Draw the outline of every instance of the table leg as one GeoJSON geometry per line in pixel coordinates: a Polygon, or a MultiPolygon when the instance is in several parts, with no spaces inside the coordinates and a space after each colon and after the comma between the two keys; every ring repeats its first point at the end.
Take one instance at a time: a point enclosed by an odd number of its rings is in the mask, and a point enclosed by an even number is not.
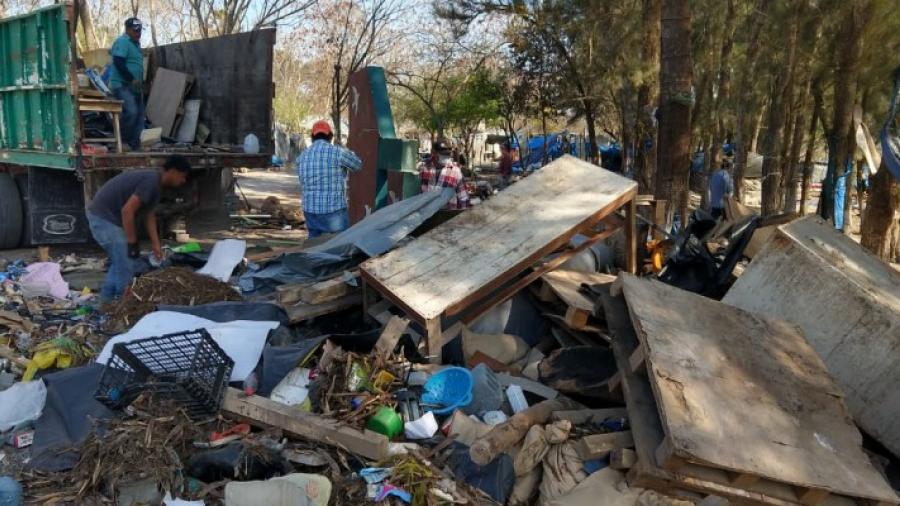
{"type": "Polygon", "coordinates": [[[637,247],[636,224],[636,201],[633,199],[626,204],[626,221],[625,225],[626,241],[626,270],[630,273],[637,274],[637,247]]]}
{"type": "Polygon", "coordinates": [[[425,322],[425,330],[426,350],[430,363],[441,364],[442,347],[443,341],[442,334],[441,315],[425,322]]]}
{"type": "Polygon", "coordinates": [[[111,114],[113,122],[114,133],[116,144],[116,153],[123,153],[120,127],[120,115],[117,113],[113,113],[111,114]]]}

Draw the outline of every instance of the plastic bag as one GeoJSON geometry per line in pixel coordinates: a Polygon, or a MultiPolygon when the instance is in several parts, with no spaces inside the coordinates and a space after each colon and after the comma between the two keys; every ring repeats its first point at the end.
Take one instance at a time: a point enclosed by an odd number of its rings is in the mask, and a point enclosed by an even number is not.
{"type": "Polygon", "coordinates": [[[251,133],[244,137],[243,149],[245,154],[258,154],[260,149],[259,140],[255,134],[251,133]]]}
{"type": "Polygon", "coordinates": [[[0,432],[4,432],[19,424],[39,418],[45,405],[47,393],[46,388],[42,380],[16,383],[8,389],[0,392],[0,432]]]}

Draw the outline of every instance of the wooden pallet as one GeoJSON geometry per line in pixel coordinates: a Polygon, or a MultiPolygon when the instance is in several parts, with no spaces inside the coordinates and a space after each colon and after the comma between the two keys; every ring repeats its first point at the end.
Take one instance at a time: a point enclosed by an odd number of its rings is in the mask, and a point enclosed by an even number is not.
{"type": "Polygon", "coordinates": [[[665,490],[678,489],[773,505],[897,504],[898,498],[862,452],[860,435],[851,424],[838,394],[822,365],[801,338],[790,334],[795,328],[759,319],[754,315],[660,284],[624,277],[625,295],[632,304],[627,306],[621,298],[603,297],[608,321],[615,336],[613,348],[621,375],[620,383],[629,411],[639,461],[630,474],[635,484],[665,490]],[[758,338],[754,343],[763,351],[745,353],[736,341],[724,338],[720,349],[703,339],[707,330],[720,331],[699,313],[713,311],[719,323],[730,328],[730,337],[749,327],[758,338]],[[784,390],[797,392],[796,402],[803,404],[797,416],[798,431],[771,431],[778,424],[780,411],[785,409],[784,390]],[[689,371],[683,374],[667,366],[665,344],[653,338],[654,334],[689,354],[698,354],[694,361],[685,356],[679,358],[689,371]],[[703,376],[713,394],[692,382],[690,371],[717,372],[716,364],[729,368],[730,377],[703,376]],[[769,385],[765,361],[770,348],[780,360],[771,361],[769,367],[788,368],[769,385]],[[741,430],[723,431],[720,416],[740,416],[741,430]],[[720,393],[748,406],[743,409],[721,404],[720,393]],[[723,439],[713,447],[702,435],[704,429],[723,439]],[[746,361],[743,369],[728,362],[737,353],[746,361]],[[671,392],[681,392],[673,408],[671,392]],[[689,332],[694,343],[683,342],[689,332]],[[683,415],[687,412],[692,418],[686,424],[683,415]],[[719,413],[711,408],[712,404],[722,407],[719,413]],[[836,447],[827,451],[824,443],[836,447]],[[777,338],[777,346],[767,338],[777,338]]]}

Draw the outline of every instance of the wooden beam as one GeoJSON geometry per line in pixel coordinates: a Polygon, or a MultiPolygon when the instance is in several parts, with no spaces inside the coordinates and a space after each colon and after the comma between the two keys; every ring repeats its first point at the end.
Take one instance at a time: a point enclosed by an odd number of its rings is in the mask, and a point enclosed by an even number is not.
{"type": "Polygon", "coordinates": [[[617,372],[609,379],[608,384],[610,394],[615,394],[621,391],[622,387],[622,372],[617,372]]]}
{"type": "Polygon", "coordinates": [[[290,323],[293,324],[308,320],[312,318],[337,312],[355,306],[360,305],[362,301],[362,296],[360,292],[355,292],[335,300],[316,305],[312,305],[301,303],[285,307],[290,323]]]}
{"type": "Polygon", "coordinates": [[[637,458],[636,454],[633,450],[626,448],[618,448],[611,451],[609,458],[611,468],[619,470],[626,470],[631,468],[635,465],[637,458]]]}
{"type": "Polygon", "coordinates": [[[588,320],[590,313],[574,307],[568,307],[565,314],[565,323],[574,329],[581,329],[587,326],[588,320]]]}
{"type": "Polygon", "coordinates": [[[743,488],[747,488],[759,481],[760,477],[755,475],[743,473],[729,473],[729,480],[730,484],[739,487],[743,488]]]}
{"type": "Polygon", "coordinates": [[[646,366],[646,349],[642,342],[632,353],[629,358],[629,364],[632,372],[646,374],[647,369],[646,366]]]}
{"type": "Polygon", "coordinates": [[[637,242],[636,219],[636,210],[635,199],[633,198],[625,204],[626,212],[625,234],[626,236],[626,271],[636,275],[637,272],[637,242]]]}
{"type": "Polygon", "coordinates": [[[590,460],[608,457],[612,450],[619,448],[627,448],[635,446],[631,431],[625,431],[602,434],[596,434],[583,437],[576,444],[576,451],[583,460],[590,460]]]}
{"type": "Polygon", "coordinates": [[[589,422],[602,422],[608,419],[613,419],[628,418],[628,413],[626,408],[606,408],[602,409],[592,409],[576,410],[556,411],[552,413],[551,419],[555,421],[562,420],[568,420],[575,425],[579,425],[589,422]]]}
{"type": "Polygon", "coordinates": [[[278,428],[290,435],[340,448],[374,461],[382,460],[388,457],[389,440],[386,436],[368,430],[362,431],[341,424],[337,421],[308,413],[261,396],[247,396],[236,388],[227,388],[222,406],[222,411],[256,426],[267,428],[278,428]]]}
{"type": "Polygon", "coordinates": [[[402,335],[409,325],[409,320],[405,318],[397,316],[393,316],[386,324],[378,340],[375,345],[375,348],[378,353],[386,355],[392,353],[402,335]]]}
{"type": "Polygon", "coordinates": [[[797,487],[794,489],[799,502],[807,506],[814,506],[825,500],[830,494],[829,490],[809,488],[797,487]]]}
{"type": "Polygon", "coordinates": [[[301,293],[304,288],[310,285],[310,283],[290,283],[288,284],[280,285],[275,288],[277,296],[277,300],[282,304],[294,304],[300,300],[301,293]]]}
{"type": "Polygon", "coordinates": [[[685,466],[686,462],[674,453],[674,449],[668,437],[664,437],[662,441],[656,449],[654,455],[656,460],[656,464],[660,467],[672,471],[676,471],[685,466]]]}
{"type": "MultiPolygon", "coordinates": [[[[351,286],[343,276],[323,281],[310,285],[304,286],[300,291],[300,300],[308,304],[319,304],[339,298],[359,289],[359,287],[351,286]]],[[[352,275],[353,279],[357,279],[357,275],[352,275]]]]}

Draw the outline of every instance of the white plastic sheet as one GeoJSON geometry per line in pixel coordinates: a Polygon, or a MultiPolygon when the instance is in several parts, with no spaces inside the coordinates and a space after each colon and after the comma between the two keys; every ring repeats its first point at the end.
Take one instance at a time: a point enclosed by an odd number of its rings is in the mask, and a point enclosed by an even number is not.
{"type": "Polygon", "coordinates": [[[6,431],[21,423],[39,418],[45,405],[47,393],[46,387],[41,379],[27,382],[19,382],[7,389],[0,392],[0,432],[6,431]]]}
{"type": "Polygon", "coordinates": [[[125,343],[144,338],[204,328],[223,350],[235,363],[231,376],[231,381],[243,381],[255,368],[260,358],[269,331],[277,327],[280,323],[276,321],[254,321],[240,320],[223,323],[218,323],[191,315],[166,311],[158,311],[149,314],[140,319],[134,327],[126,333],[114,337],[108,341],[97,358],[97,363],[106,364],[110,358],[113,345],[117,343],[125,343]]]}
{"type": "Polygon", "coordinates": [[[229,280],[234,269],[242,260],[246,251],[246,241],[234,239],[227,239],[216,242],[205,265],[196,272],[198,273],[210,276],[224,282],[229,280]]]}

